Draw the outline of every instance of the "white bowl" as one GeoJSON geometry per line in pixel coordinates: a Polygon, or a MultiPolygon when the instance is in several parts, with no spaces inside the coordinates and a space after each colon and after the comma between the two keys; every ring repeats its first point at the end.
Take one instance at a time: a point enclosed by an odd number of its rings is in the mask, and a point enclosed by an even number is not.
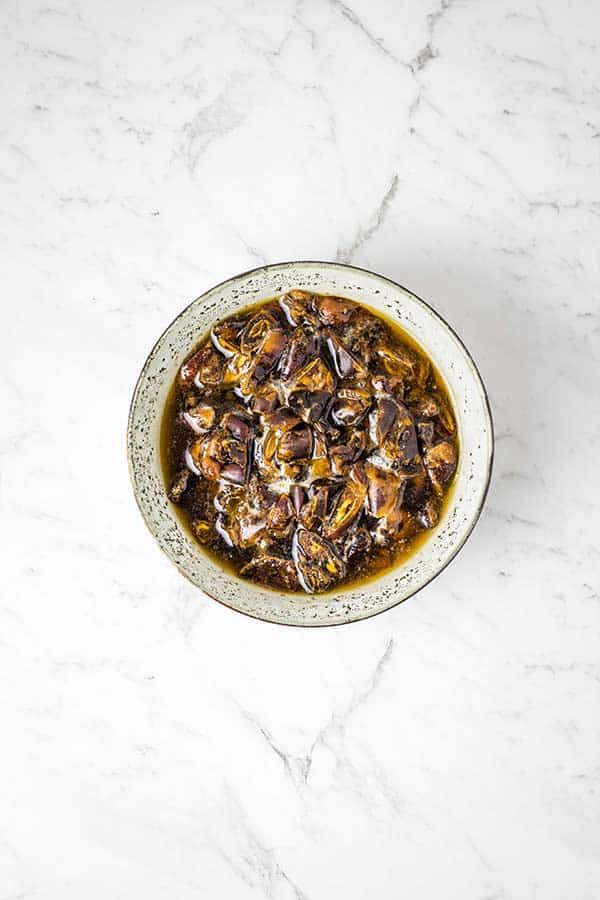
{"type": "Polygon", "coordinates": [[[137,503],[150,531],[168,557],[205,594],[238,611],[270,622],[314,626],[346,623],[362,619],[391,608],[426,586],[454,558],[469,536],[481,512],[490,480],[493,455],[493,429],[486,392],[473,360],[456,334],[431,307],[406,289],[381,276],[359,268],[329,262],[292,262],[266,266],[229,279],[195,300],[166,328],[147,358],[134,391],[128,423],[127,441],[130,472],[137,503]],[[397,320],[433,360],[446,384],[456,413],[460,447],[459,462],[451,493],[440,522],[410,558],[372,581],[319,595],[293,594],[274,591],[241,579],[222,568],[191,539],[166,496],[160,461],[160,428],[165,401],[181,364],[201,337],[218,320],[246,306],[295,288],[350,297],[397,320]]]}

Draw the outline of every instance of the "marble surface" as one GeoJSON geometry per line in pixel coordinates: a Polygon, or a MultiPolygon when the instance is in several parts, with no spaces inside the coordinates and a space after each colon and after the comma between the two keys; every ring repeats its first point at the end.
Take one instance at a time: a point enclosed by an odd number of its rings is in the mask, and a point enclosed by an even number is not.
{"type": "Polygon", "coordinates": [[[0,900],[192,900],[315,900],[411,897],[420,900],[595,900],[600,894],[599,416],[600,12],[596,2],[433,0],[281,0],[161,3],[7,0],[0,9],[0,263],[2,274],[1,440],[2,594],[0,605],[0,900]],[[127,409],[139,368],[155,338],[189,300],[230,275],[263,263],[298,258],[344,260],[382,272],[431,300],[471,347],[490,392],[498,435],[495,475],[485,514],[464,551],[434,584],[403,606],[365,623],[316,631],[289,629],[249,620],[203,598],[161,555],[143,526],[130,490],[123,446],[127,409]]]}

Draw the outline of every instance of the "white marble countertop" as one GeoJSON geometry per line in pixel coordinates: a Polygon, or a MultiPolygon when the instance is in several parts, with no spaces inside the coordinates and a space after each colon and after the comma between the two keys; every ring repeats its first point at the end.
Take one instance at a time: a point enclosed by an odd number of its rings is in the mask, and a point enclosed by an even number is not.
{"type": "Polygon", "coordinates": [[[600,8],[592,2],[339,0],[93,3],[89,0],[8,0],[0,11],[2,351],[2,598],[0,606],[0,900],[221,900],[397,900],[596,900],[600,894],[599,298],[600,154],[600,8]],[[495,475],[484,517],[460,557],[421,595],[388,613],[356,625],[315,631],[288,629],[249,620],[201,597],[162,556],[145,529],[130,490],[123,445],[128,403],[139,369],[154,339],[185,304],[216,282],[265,262],[299,258],[343,260],[381,272],[430,300],[470,346],[490,392],[498,436],[495,475]]]}

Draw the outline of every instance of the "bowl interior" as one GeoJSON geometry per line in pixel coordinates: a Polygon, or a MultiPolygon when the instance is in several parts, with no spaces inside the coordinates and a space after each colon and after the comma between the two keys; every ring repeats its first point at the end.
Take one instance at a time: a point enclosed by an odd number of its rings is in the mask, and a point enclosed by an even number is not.
{"type": "Polygon", "coordinates": [[[163,333],[147,359],[134,392],[128,426],[128,456],[135,495],[143,517],[160,546],[182,572],[205,593],[236,610],[267,621],[299,625],[337,624],[364,618],[389,608],[417,592],[442,570],[463,545],[479,516],[490,478],[493,449],[492,425],[485,391],[472,359],[454,332],[426,303],[395,283],[367,271],[333,263],[299,262],[269,266],[240,275],[214,288],[190,304],[163,333]],[[457,419],[460,445],[459,463],[451,493],[438,526],[405,562],[372,581],[316,596],[280,593],[240,579],[218,566],[188,535],[166,497],[160,462],[160,429],[164,405],[179,367],[194,346],[216,321],[248,305],[295,288],[347,296],[393,318],[426,350],[447,385],[457,419]]]}

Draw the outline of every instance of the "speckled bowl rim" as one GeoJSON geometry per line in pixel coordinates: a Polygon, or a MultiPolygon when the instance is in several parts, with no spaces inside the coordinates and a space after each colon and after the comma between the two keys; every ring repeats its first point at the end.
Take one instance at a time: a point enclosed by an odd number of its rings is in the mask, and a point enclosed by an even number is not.
{"type": "MultiPolygon", "coordinates": [[[[432,305],[403,285],[386,276],[365,268],[339,262],[318,260],[289,260],[256,267],[234,275],[212,286],[188,304],[175,316],[158,337],[148,354],[138,376],[129,406],[126,436],[126,450],[129,476],[137,507],[149,532],[171,564],[203,595],[232,611],[252,619],[282,626],[308,628],[327,628],[353,624],[386,613],[413,597],[432,583],[454,560],[468,541],[480,518],[489,493],[495,457],[495,431],[489,396],[477,364],[459,334],[432,305]],[[240,279],[251,277],[270,270],[290,268],[295,266],[308,266],[334,268],[344,271],[356,271],[383,281],[395,289],[399,289],[428,310],[452,335],[461,349],[479,387],[489,428],[489,451],[482,483],[483,487],[479,503],[463,536],[443,564],[428,578],[414,589],[385,606],[338,621],[286,621],[257,614],[230,604],[201,587],[182,569],[161,544],[148,521],[138,492],[134,475],[132,460],[134,417],[138,398],[147,372],[164,338],[171,329],[187,312],[189,308],[208,299],[213,293],[240,279]]],[[[230,576],[243,584],[243,580],[230,576]]]]}

